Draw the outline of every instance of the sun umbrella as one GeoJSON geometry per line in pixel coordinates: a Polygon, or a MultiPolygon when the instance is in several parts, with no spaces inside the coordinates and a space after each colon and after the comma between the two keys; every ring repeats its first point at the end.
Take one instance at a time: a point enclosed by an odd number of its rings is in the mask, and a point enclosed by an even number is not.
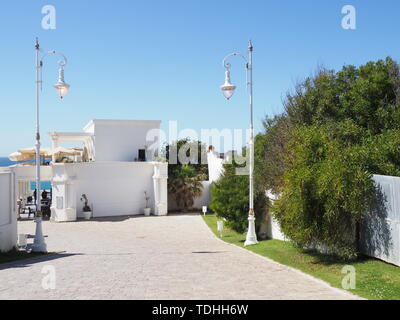
{"type": "Polygon", "coordinates": [[[72,148],[58,147],[52,150],[52,155],[57,156],[72,156],[81,155],[81,153],[79,150],[72,148]]]}
{"type": "Polygon", "coordinates": [[[23,154],[19,152],[15,152],[11,154],[10,153],[9,158],[8,156],[9,160],[17,162],[24,161],[29,161],[34,159],[35,157],[35,155],[33,154],[23,154]]]}
{"type": "MultiPolygon", "coordinates": [[[[34,147],[30,147],[32,148],[27,148],[19,149],[18,152],[24,155],[31,155],[35,156],[36,154],[36,148],[34,147]]],[[[40,151],[40,156],[46,158],[51,157],[52,153],[50,148],[41,148],[40,151]]]]}

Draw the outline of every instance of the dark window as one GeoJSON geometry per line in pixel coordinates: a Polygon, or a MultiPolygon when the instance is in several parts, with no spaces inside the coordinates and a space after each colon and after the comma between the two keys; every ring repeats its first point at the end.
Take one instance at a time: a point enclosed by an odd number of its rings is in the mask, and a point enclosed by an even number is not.
{"type": "Polygon", "coordinates": [[[138,157],[139,161],[143,161],[142,162],[146,161],[146,154],[144,149],[139,149],[139,155],[138,157]]]}

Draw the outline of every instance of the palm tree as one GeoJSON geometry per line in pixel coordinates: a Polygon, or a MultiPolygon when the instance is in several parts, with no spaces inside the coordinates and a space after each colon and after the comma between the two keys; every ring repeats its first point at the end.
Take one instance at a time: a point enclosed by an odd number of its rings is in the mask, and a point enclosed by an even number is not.
{"type": "Polygon", "coordinates": [[[178,207],[185,211],[191,209],[194,203],[194,198],[200,196],[202,193],[203,186],[201,183],[202,175],[199,175],[194,168],[188,165],[182,165],[177,168],[173,177],[170,178],[168,182],[168,190],[175,200],[178,207]]]}

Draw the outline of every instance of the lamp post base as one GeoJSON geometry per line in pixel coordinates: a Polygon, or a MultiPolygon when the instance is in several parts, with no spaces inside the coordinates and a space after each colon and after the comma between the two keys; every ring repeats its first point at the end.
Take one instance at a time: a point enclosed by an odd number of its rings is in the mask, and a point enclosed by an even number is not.
{"type": "Polygon", "coordinates": [[[42,230],[42,219],[41,217],[37,217],[36,221],[36,228],[34,242],[32,247],[32,251],[34,252],[43,253],[47,253],[47,246],[45,242],[42,230]]]}
{"type": "Polygon", "coordinates": [[[245,243],[244,245],[247,246],[258,244],[257,237],[255,231],[255,219],[254,215],[250,215],[248,219],[249,223],[249,225],[245,243]]]}

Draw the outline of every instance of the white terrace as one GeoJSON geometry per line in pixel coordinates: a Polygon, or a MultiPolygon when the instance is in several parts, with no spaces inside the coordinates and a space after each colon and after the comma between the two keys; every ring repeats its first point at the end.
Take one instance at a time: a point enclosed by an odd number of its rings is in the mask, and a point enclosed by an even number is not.
{"type": "MultiPolygon", "coordinates": [[[[83,204],[80,199],[84,193],[87,197],[94,217],[130,215],[142,214],[146,206],[145,191],[149,197],[149,206],[155,215],[167,215],[168,202],[167,197],[167,182],[168,174],[167,163],[154,161],[158,154],[160,121],[120,120],[92,120],[85,127],[82,132],[53,132],[49,134],[52,140],[52,151],[60,148],[62,143],[77,143],[75,150],[81,150],[80,154],[72,157],[67,154],[60,158],[60,153],[52,155],[52,162],[47,166],[41,166],[41,181],[52,181],[53,199],[51,209],[53,220],[58,222],[75,220],[82,215],[83,204]]],[[[10,168],[14,174],[16,185],[16,199],[26,199],[30,192],[29,183],[35,180],[35,167],[28,165],[17,165],[10,168]]]]}

